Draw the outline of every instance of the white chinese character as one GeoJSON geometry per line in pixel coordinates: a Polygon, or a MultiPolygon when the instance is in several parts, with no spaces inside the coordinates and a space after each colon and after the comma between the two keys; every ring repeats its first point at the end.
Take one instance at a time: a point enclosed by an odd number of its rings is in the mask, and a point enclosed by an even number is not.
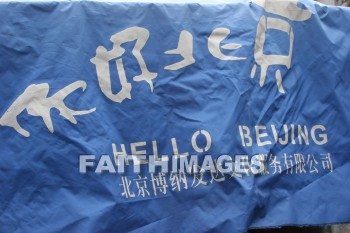
{"type": "MultiPolygon", "coordinates": [[[[205,186],[209,183],[206,181],[204,181],[204,173],[202,172],[194,172],[193,175],[193,181],[191,185],[191,187],[194,187],[195,188],[199,186],[199,185],[203,185],[205,186]],[[197,185],[196,183],[197,181],[197,185]]],[[[197,165],[198,169],[198,171],[201,171],[201,167],[197,165]]]]}
{"type": "Polygon", "coordinates": [[[314,173],[314,172],[318,173],[318,169],[317,168],[318,162],[314,156],[313,154],[308,154],[307,164],[309,165],[309,171],[310,173],[314,173]]]}
{"type": "Polygon", "coordinates": [[[157,73],[150,72],[147,67],[145,62],[142,56],[141,51],[145,45],[149,37],[149,32],[147,29],[140,27],[131,27],[113,35],[110,40],[114,43],[112,50],[108,51],[103,46],[99,46],[96,51],[96,56],[90,60],[96,66],[96,70],[100,87],[103,93],[111,100],[120,103],[126,99],[131,99],[131,84],[127,80],[123,63],[121,56],[124,54],[125,50],[121,45],[127,42],[136,41],[135,45],[132,52],[139,64],[141,71],[140,75],[133,77],[133,80],[137,82],[146,81],[149,85],[152,93],[153,91],[153,84],[152,80],[157,77],[157,73]],[[116,59],[116,66],[118,73],[121,86],[121,90],[115,94],[112,92],[109,62],[116,59]]]}
{"type": "Polygon", "coordinates": [[[127,198],[131,197],[132,198],[136,197],[135,196],[134,192],[132,192],[130,191],[131,183],[126,176],[122,176],[122,184],[119,185],[123,187],[122,197],[123,196],[127,198]]]}
{"type": "Polygon", "coordinates": [[[290,171],[290,174],[293,174],[293,165],[292,156],[290,155],[286,156],[288,155],[284,154],[284,164],[286,169],[286,173],[287,175],[290,171]]]}
{"type": "Polygon", "coordinates": [[[208,48],[210,53],[215,57],[221,60],[243,60],[247,58],[243,57],[229,56],[222,53],[221,49],[230,50],[235,50],[241,48],[242,46],[241,44],[233,43],[229,43],[221,46],[221,42],[225,40],[229,35],[230,34],[230,30],[226,28],[217,28],[212,31],[212,32],[208,39],[208,48]]]}
{"type": "MultiPolygon", "coordinates": [[[[269,66],[276,65],[282,65],[290,69],[293,49],[294,35],[292,27],[286,20],[278,18],[262,16],[259,21],[257,29],[254,51],[255,64],[254,65],[251,72],[251,78],[254,78],[257,70],[257,65],[260,65],[260,79],[259,83],[261,87],[264,85],[269,66]],[[287,33],[289,37],[289,54],[285,56],[286,55],[263,54],[266,36],[266,31],[269,29],[275,29],[287,33]]],[[[278,15],[294,21],[305,21],[311,17],[311,11],[302,9],[297,6],[297,0],[272,0],[253,0],[254,3],[264,8],[266,12],[278,15]]],[[[282,85],[282,78],[281,71],[278,69],[275,74],[277,86],[280,93],[286,93],[282,85]]]]}
{"type": "Polygon", "coordinates": [[[298,154],[294,154],[295,166],[295,172],[298,173],[306,173],[305,166],[305,162],[303,154],[297,153],[298,154]]]}
{"type": "MultiPolygon", "coordinates": [[[[264,166],[264,167],[261,172],[260,170],[258,174],[262,175],[266,175],[269,174],[268,165],[267,167],[268,155],[266,154],[259,154],[258,156],[259,160],[263,162],[264,166]]],[[[272,156],[271,154],[270,157],[272,156]]]]}
{"type": "Polygon", "coordinates": [[[186,175],[184,172],[172,172],[170,175],[170,179],[172,190],[173,191],[177,189],[179,191],[181,191],[181,184],[183,184],[183,188],[186,189],[188,189],[188,187],[186,175]]]}
{"type": "Polygon", "coordinates": [[[225,181],[225,177],[224,172],[223,174],[220,170],[219,172],[219,169],[216,169],[216,172],[210,172],[211,176],[210,184],[211,183],[215,182],[213,181],[217,182],[221,182],[225,181]]]}
{"type": "Polygon", "coordinates": [[[142,178],[139,174],[137,179],[133,179],[136,183],[138,191],[138,196],[146,197],[144,196],[147,196],[145,195],[150,196],[150,192],[148,190],[147,186],[147,182],[148,178],[146,176],[142,178]]]}
{"type": "Polygon", "coordinates": [[[331,158],[331,154],[329,153],[325,154],[322,154],[320,155],[325,157],[321,157],[322,165],[322,166],[324,170],[328,169],[331,172],[333,172],[333,167],[331,158]]]}
{"type": "Polygon", "coordinates": [[[278,159],[277,161],[277,157],[276,155],[272,156],[271,154],[270,159],[270,161],[272,157],[272,160],[269,165],[274,168],[273,174],[277,174],[275,173],[281,174],[282,172],[281,162],[278,159]]]}
{"type": "Polygon", "coordinates": [[[157,195],[157,191],[158,189],[161,193],[166,194],[167,192],[168,184],[167,186],[166,178],[165,174],[161,172],[159,172],[158,175],[151,174],[151,181],[153,186],[154,194],[156,197],[157,195]]]}
{"type": "Polygon", "coordinates": [[[27,87],[23,93],[16,99],[3,115],[0,119],[0,125],[14,128],[16,131],[26,137],[30,136],[29,132],[20,126],[17,120],[17,116],[21,114],[25,110],[27,110],[28,114],[34,116],[40,116],[51,133],[53,133],[54,129],[53,124],[51,118],[51,109],[56,108],[60,113],[60,115],[69,120],[72,124],[77,124],[77,121],[74,116],[88,114],[95,111],[96,107],[89,110],[77,111],[71,109],[66,106],[64,102],[65,98],[70,94],[76,90],[80,88],[84,91],[86,88],[86,83],[83,81],[77,81],[63,88],[48,98],[49,88],[48,83],[37,84],[33,84],[27,87]]]}
{"type": "Polygon", "coordinates": [[[176,63],[167,66],[163,69],[170,70],[177,70],[195,63],[195,60],[193,56],[193,37],[190,32],[183,30],[180,35],[180,36],[177,49],[169,50],[164,53],[167,54],[178,54],[182,56],[183,60],[180,61],[176,63]]]}

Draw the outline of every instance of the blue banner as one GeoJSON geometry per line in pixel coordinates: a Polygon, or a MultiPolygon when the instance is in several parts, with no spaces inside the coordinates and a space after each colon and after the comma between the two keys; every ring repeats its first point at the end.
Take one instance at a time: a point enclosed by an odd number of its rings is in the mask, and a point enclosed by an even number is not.
{"type": "Polygon", "coordinates": [[[0,2],[0,141],[0,232],[244,232],[252,228],[280,227],[286,225],[320,225],[350,222],[350,130],[350,9],[343,7],[331,7],[308,0],[274,1],[270,0],[236,1],[167,1],[132,2],[74,1],[0,2]]]}

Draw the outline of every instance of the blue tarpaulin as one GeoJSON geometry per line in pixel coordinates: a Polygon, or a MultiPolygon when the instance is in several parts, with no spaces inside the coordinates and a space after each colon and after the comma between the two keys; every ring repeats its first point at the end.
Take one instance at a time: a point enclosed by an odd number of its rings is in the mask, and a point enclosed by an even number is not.
{"type": "Polygon", "coordinates": [[[350,23],[350,9],[343,7],[331,7],[306,0],[274,1],[270,0],[236,1],[66,1],[0,2],[0,159],[0,232],[245,232],[251,228],[279,227],[286,225],[320,225],[350,222],[350,23]],[[201,171],[210,157],[216,168],[220,165],[233,166],[228,172],[217,169],[200,172],[159,171],[151,172],[148,159],[152,155],[162,162],[161,155],[168,155],[169,167],[183,159],[197,158],[201,171]],[[141,163],[139,173],[133,170],[137,161],[141,163]],[[126,154],[143,160],[124,159],[126,154]],[[227,163],[218,159],[224,155],[227,163]],[[125,171],[120,172],[123,160],[125,171]]]}

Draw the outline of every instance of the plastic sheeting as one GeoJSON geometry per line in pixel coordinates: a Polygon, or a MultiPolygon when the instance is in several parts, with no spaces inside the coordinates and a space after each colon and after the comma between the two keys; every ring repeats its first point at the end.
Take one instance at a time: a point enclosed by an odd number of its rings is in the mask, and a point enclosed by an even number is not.
{"type": "Polygon", "coordinates": [[[0,2],[0,9],[0,140],[0,232],[210,232],[244,232],[251,228],[276,227],[284,225],[319,225],[350,222],[350,156],[350,78],[350,9],[338,7],[330,7],[309,1],[255,1],[188,2],[153,1],[145,2],[62,1],[48,2],[0,2]],[[141,164],[141,173],[134,173],[131,160],[124,173],[114,173],[118,167],[115,161],[120,154],[177,156],[188,158],[193,154],[202,162],[206,154],[216,158],[224,154],[249,160],[248,164],[236,159],[232,173],[212,172],[192,174],[149,172],[147,164],[141,164]]]}

